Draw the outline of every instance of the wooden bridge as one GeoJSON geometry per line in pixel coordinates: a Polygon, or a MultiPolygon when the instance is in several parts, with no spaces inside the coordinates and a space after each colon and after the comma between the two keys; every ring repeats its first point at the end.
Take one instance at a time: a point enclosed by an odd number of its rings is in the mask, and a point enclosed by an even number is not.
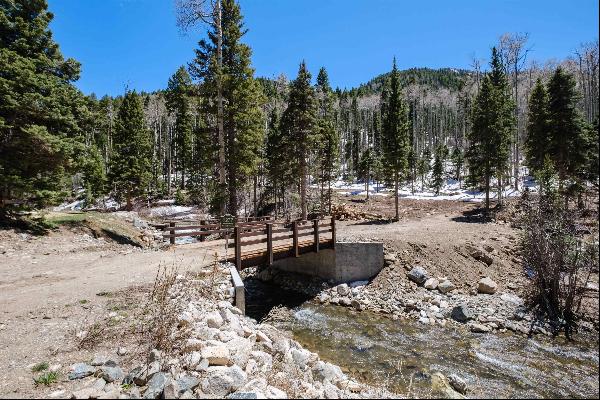
{"type": "Polygon", "coordinates": [[[208,235],[216,235],[230,237],[234,240],[227,246],[234,249],[233,255],[227,259],[235,264],[237,270],[264,265],[270,265],[276,260],[289,257],[296,257],[309,252],[318,252],[322,249],[333,249],[336,239],[335,217],[317,219],[305,221],[295,221],[290,223],[274,221],[267,217],[261,220],[243,221],[238,220],[233,228],[225,227],[219,222],[204,223],[188,225],[178,225],[172,221],[162,226],[164,232],[162,237],[169,238],[171,244],[175,244],[175,237],[199,237],[202,242],[208,235]]]}

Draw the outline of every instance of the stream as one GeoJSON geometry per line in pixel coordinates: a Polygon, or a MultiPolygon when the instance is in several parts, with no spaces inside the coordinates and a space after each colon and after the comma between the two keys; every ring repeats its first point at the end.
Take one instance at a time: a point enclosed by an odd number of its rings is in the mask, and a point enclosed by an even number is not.
{"type": "Polygon", "coordinates": [[[340,366],[345,373],[362,382],[383,386],[403,396],[432,397],[430,375],[437,370],[445,375],[456,374],[466,381],[469,387],[469,398],[599,398],[599,361],[598,338],[569,342],[561,338],[535,337],[531,339],[510,333],[502,334],[477,334],[455,329],[421,325],[415,321],[395,321],[370,312],[358,312],[345,307],[317,305],[300,296],[251,279],[247,283],[247,313],[258,320],[273,306],[282,304],[291,309],[289,317],[273,324],[278,327],[292,332],[295,339],[308,349],[319,354],[322,359],[340,366]]]}

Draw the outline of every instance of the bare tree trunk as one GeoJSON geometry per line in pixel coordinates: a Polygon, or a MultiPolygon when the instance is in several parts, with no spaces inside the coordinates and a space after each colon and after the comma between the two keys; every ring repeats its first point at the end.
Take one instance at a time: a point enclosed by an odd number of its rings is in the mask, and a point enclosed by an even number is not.
{"type": "Polygon", "coordinates": [[[306,201],[307,187],[307,171],[306,158],[304,154],[302,154],[300,162],[301,162],[300,169],[301,178],[300,187],[301,206],[302,220],[307,220],[307,205],[306,201]]]}
{"type": "Polygon", "coordinates": [[[395,220],[398,221],[399,219],[399,201],[398,196],[399,182],[399,178],[397,170],[395,173],[395,220]]]}
{"type": "MultiPolygon", "coordinates": [[[[222,20],[222,7],[221,0],[217,0],[216,8],[217,42],[217,120],[218,134],[219,156],[218,165],[220,190],[225,190],[226,184],[225,157],[224,124],[223,98],[222,79],[222,68],[223,64],[222,45],[223,41],[222,20]]],[[[221,200],[220,208],[221,214],[225,214],[225,202],[221,200]]],[[[226,197],[222,196],[222,200],[226,197]]]]}
{"type": "Polygon", "coordinates": [[[254,177],[253,190],[253,203],[254,213],[254,217],[257,217],[258,215],[257,204],[257,190],[258,180],[258,176],[255,175],[254,177]]]}

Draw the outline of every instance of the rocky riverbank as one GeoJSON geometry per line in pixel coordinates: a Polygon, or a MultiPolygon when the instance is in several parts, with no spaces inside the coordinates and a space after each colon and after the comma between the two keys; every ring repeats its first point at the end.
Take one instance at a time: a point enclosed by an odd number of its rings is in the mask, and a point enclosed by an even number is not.
{"type": "MultiPolygon", "coordinates": [[[[434,276],[424,267],[403,262],[395,251],[386,250],[384,268],[372,281],[360,281],[335,286],[328,282],[324,282],[314,278],[305,278],[269,269],[260,272],[257,277],[265,281],[272,281],[281,286],[313,296],[317,302],[376,312],[394,319],[413,319],[423,324],[445,326],[449,324],[478,333],[501,332],[511,331],[521,334],[540,334],[551,335],[552,327],[544,321],[540,320],[526,309],[523,298],[519,296],[519,287],[515,284],[507,283],[502,286],[487,276],[483,276],[476,282],[456,284],[445,277],[434,276]],[[464,286],[469,286],[470,290],[465,290],[464,286]]],[[[492,257],[483,249],[472,247],[470,251],[470,256],[485,263],[493,262],[492,257]]],[[[580,328],[584,331],[598,332],[598,327],[589,321],[581,321],[580,328]]]]}
{"type": "MultiPolygon", "coordinates": [[[[165,349],[149,348],[127,363],[131,367],[127,368],[109,354],[96,354],[92,360],[84,360],[69,367],[68,379],[77,384],[69,392],[60,389],[50,393],[49,397],[94,398],[372,398],[394,396],[390,393],[360,384],[346,376],[339,367],[321,360],[318,355],[305,349],[285,333],[268,324],[263,324],[242,315],[241,311],[231,304],[231,283],[226,277],[227,266],[212,270],[206,270],[192,276],[179,276],[163,280],[163,302],[159,306],[163,313],[174,312],[172,317],[161,315],[168,324],[148,325],[162,332],[149,332],[149,340],[156,343],[159,336],[165,349]]],[[[148,318],[157,318],[151,312],[148,318]]]]}

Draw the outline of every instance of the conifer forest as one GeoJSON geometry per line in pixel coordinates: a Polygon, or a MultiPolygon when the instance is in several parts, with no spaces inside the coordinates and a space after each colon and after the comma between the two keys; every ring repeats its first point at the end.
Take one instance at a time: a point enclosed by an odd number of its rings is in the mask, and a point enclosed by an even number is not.
{"type": "MultiPolygon", "coordinates": [[[[574,39],[569,53],[541,59],[536,54],[536,31],[499,31],[484,53],[466,60],[461,68],[413,65],[411,53],[390,49],[382,73],[352,87],[343,86],[325,62],[289,50],[295,73],[264,76],[257,72],[250,34],[254,28],[244,17],[258,6],[249,0],[169,0],[177,31],[195,43],[182,63],[153,90],[123,84],[122,93],[84,92],[77,84],[87,67],[53,35],[54,5],[64,0],[0,0],[0,397],[107,398],[353,398],[598,397],[599,44],[597,36],[574,39]],[[317,256],[321,240],[330,241],[338,261],[350,257],[364,268],[360,277],[323,276],[315,266],[285,269],[273,236],[289,228],[291,258],[306,259],[300,249],[312,236],[317,256]],[[242,238],[259,237],[246,245],[267,244],[264,262],[250,266],[242,238]],[[377,272],[364,275],[373,249],[346,254],[343,245],[377,245],[377,272]],[[245,309],[238,302],[236,284],[241,278],[245,309]],[[318,225],[329,224],[325,240],[318,225]]],[[[467,37],[462,50],[475,54],[467,37]]]]}

